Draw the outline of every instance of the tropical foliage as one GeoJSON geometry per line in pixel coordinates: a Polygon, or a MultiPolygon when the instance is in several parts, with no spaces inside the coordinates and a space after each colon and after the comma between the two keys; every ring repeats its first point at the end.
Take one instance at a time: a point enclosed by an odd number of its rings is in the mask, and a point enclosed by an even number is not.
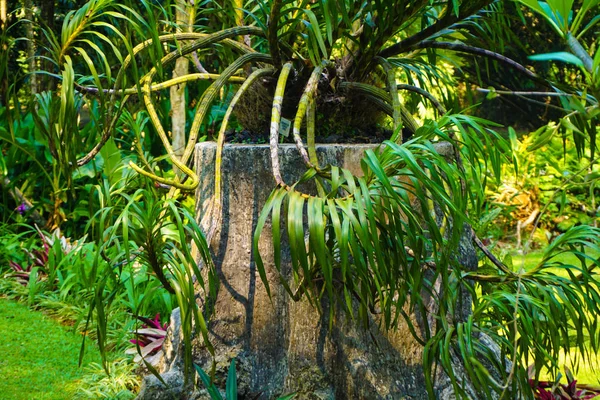
{"type": "Polygon", "coordinates": [[[600,217],[596,196],[598,181],[598,165],[587,157],[578,159],[575,147],[564,147],[563,140],[559,137],[554,137],[538,151],[532,152],[527,149],[535,140],[535,134],[518,136],[514,129],[509,129],[510,138],[514,162],[503,166],[502,180],[498,186],[493,182],[488,186],[486,207],[477,229],[482,238],[507,243],[514,241],[517,249],[527,245],[532,248],[544,247],[560,234],[577,225],[590,225],[597,226],[600,217]]]}
{"type": "MultiPolygon", "coordinates": [[[[597,22],[598,0],[521,2],[546,20],[564,42],[567,51],[532,55],[530,63],[568,62],[580,69],[581,79],[575,84],[545,81],[531,70],[503,55],[497,39],[510,37],[508,25],[515,23],[505,2],[492,0],[296,1],[169,2],[89,0],[56,17],[62,24],[56,30],[54,17],[46,27],[35,28],[26,17],[13,26],[3,16],[1,72],[2,86],[0,178],[7,197],[2,210],[4,222],[32,220],[72,237],[89,236],[68,251],[43,244],[47,259],[27,272],[30,262],[22,254],[9,261],[26,287],[32,305],[37,294],[60,293],[61,299],[73,296],[77,320],[95,337],[103,355],[111,345],[111,325],[116,310],[140,316],[167,314],[174,305],[181,307],[188,373],[191,369],[191,339],[194,331],[202,335],[209,349],[207,321],[217,284],[208,249],[221,215],[221,154],[229,125],[242,126],[268,138],[276,186],[259,219],[255,243],[270,217],[276,266],[280,269],[280,221],[284,219],[292,256],[293,278],[281,281],[294,300],[306,296],[315,306],[324,295],[363,323],[376,310],[389,330],[405,322],[422,345],[427,386],[433,397],[433,374],[440,364],[460,398],[468,396],[466,386],[456,375],[453,367],[460,361],[480,397],[534,397],[526,368],[531,363],[557,371],[559,353],[576,347],[586,359],[599,351],[596,317],[600,306],[596,268],[600,230],[588,225],[577,226],[554,238],[538,267],[526,272],[502,263],[475,237],[485,259],[477,270],[466,270],[455,255],[461,239],[481,227],[487,184],[500,182],[503,163],[514,161],[510,142],[494,131],[498,125],[460,112],[456,105],[455,78],[444,66],[465,63],[456,54],[485,58],[490,68],[507,68],[556,94],[565,113],[557,123],[539,128],[528,150],[540,149],[560,133],[565,145],[574,143],[577,154],[595,159],[600,77],[598,42],[589,38],[597,22]],[[338,128],[360,133],[373,125],[390,132],[381,149],[366,152],[360,178],[340,167],[318,164],[315,139],[338,128]],[[186,193],[198,187],[198,175],[188,166],[197,141],[209,137],[218,142],[212,222],[204,237],[190,211],[186,193]],[[313,182],[317,195],[299,192],[296,182],[285,182],[280,172],[278,144],[285,139],[280,127],[290,121],[293,140],[307,167],[301,182],[313,182]],[[24,28],[39,57],[30,57],[20,68],[29,71],[29,89],[19,77],[10,79],[10,54],[24,50],[12,32],[24,28]],[[171,124],[176,95],[165,90],[185,87],[182,102],[195,105],[171,124]],[[473,298],[473,314],[464,316],[457,305],[465,291],[473,298]],[[180,59],[189,58],[197,71],[171,75],[180,59]],[[564,264],[556,257],[567,251],[577,255],[578,265],[564,264]],[[412,313],[427,315],[423,327],[412,326],[412,313]],[[202,311],[195,300],[199,285],[208,306],[202,311]],[[201,272],[189,244],[193,242],[205,267],[201,272]],[[499,356],[484,343],[488,336],[499,345],[499,356]],[[186,132],[183,147],[175,146],[175,132],[186,132]],[[427,119],[417,113],[430,106],[427,119]],[[426,303],[429,296],[436,299],[435,308],[426,303]]],[[[536,93],[490,88],[491,94],[528,96],[536,93]]],[[[159,348],[156,336],[136,349],[143,359],[146,347],[159,348]]],[[[35,231],[22,225],[10,234],[26,236],[35,231]]],[[[255,250],[258,269],[268,289],[260,254],[255,250]]],[[[4,244],[16,255],[17,238],[4,244]]]]}

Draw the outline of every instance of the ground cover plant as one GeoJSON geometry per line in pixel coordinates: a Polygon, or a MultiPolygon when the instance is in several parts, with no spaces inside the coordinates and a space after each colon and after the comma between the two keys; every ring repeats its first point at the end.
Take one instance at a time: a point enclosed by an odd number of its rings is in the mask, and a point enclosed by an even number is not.
{"type": "MultiPolygon", "coordinates": [[[[71,257],[54,245],[45,265],[33,266],[21,250],[18,237],[29,239],[29,252],[38,230],[22,226],[11,232],[5,269],[18,264],[20,297],[66,314],[96,340],[108,371],[107,350],[128,341],[123,332],[133,330],[133,316],[152,317],[159,312],[165,317],[174,305],[181,307],[187,349],[192,335],[192,322],[206,339],[210,308],[198,309],[193,276],[204,289],[208,306],[216,285],[207,248],[221,215],[220,158],[218,154],[213,221],[206,238],[199,231],[184,194],[197,186],[198,178],[188,165],[196,142],[207,135],[218,141],[221,152],[229,121],[268,138],[272,153],[272,171],[277,185],[260,218],[256,237],[269,217],[279,237],[278,220],[287,216],[294,272],[292,281],[283,281],[291,296],[327,297],[352,312],[354,300],[360,304],[359,319],[379,307],[386,327],[392,330],[400,320],[411,323],[401,310],[425,312],[424,293],[436,295],[439,305],[430,325],[413,335],[422,343],[428,389],[432,391],[432,370],[440,364],[450,377],[459,398],[467,395],[453,373],[453,360],[462,360],[480,397],[532,395],[527,366],[534,362],[537,382],[542,365],[557,372],[560,353],[577,347],[585,358],[597,352],[598,285],[596,271],[598,229],[586,224],[576,226],[553,239],[540,264],[530,271],[510,268],[480,246],[487,259],[478,271],[465,271],[453,256],[465,221],[478,228],[488,182],[500,178],[501,164],[512,159],[510,144],[494,131],[495,124],[457,111],[453,97],[454,77],[437,67],[443,61],[457,63],[457,52],[489,58],[488,69],[500,68],[499,63],[558,94],[565,114],[557,123],[539,129],[529,150],[537,150],[559,135],[579,153],[595,160],[600,58],[593,32],[598,1],[522,2],[552,27],[568,51],[534,55],[531,63],[569,62],[582,74],[574,85],[547,81],[501,54],[516,18],[507,11],[515,4],[491,0],[434,2],[411,0],[385,1],[301,1],[169,3],[90,0],[65,11],[41,9],[63,23],[57,30],[54,21],[36,31],[26,17],[14,26],[3,16],[1,77],[9,76],[10,54],[25,50],[12,34],[18,28],[38,35],[38,57],[18,68],[35,70],[43,91],[19,79],[0,88],[4,116],[0,127],[4,222],[36,221],[82,242],[71,257]],[[341,126],[361,135],[372,124],[391,132],[383,152],[368,152],[362,163],[364,178],[337,167],[317,165],[314,148],[317,126],[329,127],[318,135],[329,138],[341,126]],[[309,197],[281,178],[277,152],[282,118],[290,120],[292,137],[308,169],[303,180],[315,182],[319,195],[309,197]],[[463,321],[454,308],[461,287],[470,290],[474,300],[473,316],[463,321]],[[480,332],[492,337],[512,363],[509,368],[478,341],[480,332]],[[434,150],[433,142],[450,142],[456,163],[449,163],[434,150]],[[199,250],[208,274],[201,274],[187,245],[192,239],[199,250]],[[432,119],[414,118],[420,104],[433,104],[432,119]],[[172,73],[189,59],[197,72],[172,73]],[[576,255],[576,262],[561,263],[556,257],[568,251],[576,255]],[[438,281],[446,289],[438,293],[433,289],[438,281]]],[[[186,366],[191,369],[190,354],[186,352],[186,366]]],[[[258,253],[257,267],[265,275],[258,253]]]]}

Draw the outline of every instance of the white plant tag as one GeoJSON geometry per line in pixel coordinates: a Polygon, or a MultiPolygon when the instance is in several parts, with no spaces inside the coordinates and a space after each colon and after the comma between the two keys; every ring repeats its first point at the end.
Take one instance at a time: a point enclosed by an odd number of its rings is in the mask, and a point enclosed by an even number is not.
{"type": "Polygon", "coordinates": [[[280,128],[280,134],[285,137],[288,137],[290,132],[291,122],[291,121],[282,117],[280,121],[280,125],[279,130],[280,128]]]}

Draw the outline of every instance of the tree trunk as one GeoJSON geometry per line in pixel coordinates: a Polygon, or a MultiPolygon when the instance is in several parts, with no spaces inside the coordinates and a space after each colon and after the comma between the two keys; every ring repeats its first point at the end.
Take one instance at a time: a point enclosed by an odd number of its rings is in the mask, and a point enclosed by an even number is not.
{"type": "MultiPolygon", "coordinates": [[[[0,105],[8,106],[8,102],[8,69],[8,57],[6,60],[6,65],[3,66],[5,77],[3,75],[0,85],[0,105]]],[[[7,28],[7,0],[0,0],[0,31],[4,32],[7,28]]],[[[7,52],[8,48],[7,42],[3,40],[0,40],[0,50],[4,54],[7,52]]]]}
{"type": "MultiPolygon", "coordinates": [[[[41,2],[40,7],[40,20],[46,27],[50,31],[54,31],[55,9],[55,5],[53,0],[46,0],[41,2]]],[[[39,90],[53,90],[55,87],[55,83],[53,78],[46,75],[41,80],[39,90]]],[[[56,72],[54,65],[50,60],[46,60],[42,62],[41,69],[45,71],[56,72]]]]}
{"type": "MultiPolygon", "coordinates": [[[[177,157],[182,157],[186,146],[186,114],[185,83],[180,84],[170,88],[172,128],[172,146],[177,157]]],[[[186,31],[191,32],[193,28],[193,24],[195,17],[195,6],[186,0],[177,0],[176,5],[176,22],[178,26],[178,31],[182,32],[186,31]]],[[[189,69],[189,60],[185,57],[180,57],[176,62],[173,72],[173,78],[179,77],[187,74],[189,69]]],[[[180,175],[180,170],[176,172],[180,175]]]]}
{"type": "Polygon", "coordinates": [[[0,0],[0,19],[1,25],[0,25],[2,29],[5,29],[5,25],[7,20],[7,0],[0,0]]]}
{"type": "MultiPolygon", "coordinates": [[[[413,337],[407,324],[401,323],[393,332],[380,329],[380,316],[372,314],[368,329],[348,319],[341,309],[336,309],[331,330],[328,309],[332,305],[325,299],[322,303],[324,313],[320,316],[306,298],[294,303],[279,283],[279,273],[274,266],[274,250],[268,220],[258,244],[266,269],[266,275],[271,287],[271,297],[267,294],[256,269],[252,243],[258,217],[274,185],[270,164],[269,145],[226,145],[222,154],[223,193],[222,222],[211,244],[212,255],[220,280],[220,287],[214,308],[215,313],[209,326],[215,351],[216,375],[223,377],[232,358],[236,357],[239,395],[267,399],[294,392],[301,398],[370,399],[399,398],[426,399],[422,354],[423,348],[413,337]]],[[[205,142],[196,146],[196,169],[201,181],[196,193],[197,217],[205,230],[210,221],[203,221],[213,200],[215,143],[205,142]]],[[[361,175],[360,162],[366,149],[373,149],[374,145],[319,145],[316,150],[322,165],[331,164],[341,166],[361,175]]],[[[281,145],[279,149],[283,176],[286,182],[296,182],[306,169],[294,145],[281,145]]],[[[477,258],[467,226],[456,256],[467,269],[477,268],[477,258]]],[[[291,257],[286,233],[280,236],[282,273],[289,278],[291,273],[291,257]]],[[[212,357],[198,350],[194,355],[195,362],[207,369],[211,367],[212,357]]],[[[451,381],[440,380],[435,387],[437,393],[452,392],[451,381]]],[[[450,159],[453,155],[451,146],[438,145],[436,150],[450,159]]],[[[465,315],[470,315],[471,303],[468,293],[463,299],[465,315]]],[[[315,192],[308,185],[298,189],[305,192],[315,192]]],[[[417,326],[420,316],[415,314],[410,317],[417,326]]],[[[197,341],[195,349],[201,349],[201,342],[197,341]]],[[[452,398],[449,394],[437,398],[452,398]]]]}
{"type": "Polygon", "coordinates": [[[28,71],[30,74],[29,79],[31,95],[35,95],[38,91],[37,83],[38,79],[36,74],[37,70],[37,65],[35,57],[35,41],[33,5],[33,0],[24,0],[25,19],[29,21],[26,25],[25,30],[26,30],[27,44],[28,71]]]}
{"type": "MultiPolygon", "coordinates": [[[[270,297],[257,273],[252,242],[259,216],[274,185],[270,164],[270,150],[268,145],[226,145],[222,154],[222,196],[221,223],[211,243],[211,254],[221,282],[209,327],[214,357],[207,352],[200,337],[193,340],[194,362],[207,371],[212,369],[218,386],[223,384],[231,361],[235,356],[238,398],[270,399],[295,391],[297,399],[427,399],[423,363],[423,348],[412,335],[408,324],[401,322],[395,330],[381,330],[381,315],[369,314],[369,326],[365,327],[349,319],[337,305],[330,326],[328,299],[321,300],[323,312],[320,316],[305,297],[296,303],[288,296],[279,281],[280,273],[274,266],[273,239],[269,219],[257,244],[266,268],[266,276],[271,288],[270,297]]],[[[204,142],[196,145],[195,164],[200,183],[196,193],[196,215],[204,230],[209,230],[212,204],[214,200],[216,143],[204,142]]],[[[168,334],[169,338],[164,345],[165,357],[158,370],[170,386],[169,393],[177,398],[206,399],[206,394],[186,392],[182,372],[183,349],[180,334],[181,322],[174,311],[168,334]]],[[[341,166],[357,174],[361,174],[360,161],[366,149],[373,149],[375,145],[320,145],[316,148],[321,165],[332,164],[341,166]]],[[[294,145],[284,144],[279,147],[282,174],[286,182],[296,182],[306,168],[294,145]]],[[[466,270],[474,270],[478,263],[470,227],[465,226],[455,257],[466,270]]],[[[155,375],[145,377],[138,400],[170,399],[169,395],[155,375]]],[[[434,383],[435,399],[455,399],[451,380],[439,369],[434,383]]],[[[291,259],[286,233],[278,237],[281,248],[281,273],[290,279],[291,259]]],[[[463,364],[456,360],[456,379],[463,384],[468,398],[481,398],[467,381],[463,364]]],[[[458,305],[461,318],[466,319],[471,313],[471,298],[466,290],[458,305]]],[[[451,161],[454,148],[446,142],[436,146],[437,152],[451,161]]],[[[419,321],[425,316],[415,313],[411,315],[413,326],[420,326],[419,321]]],[[[298,189],[304,192],[315,192],[306,184],[298,189]]],[[[440,285],[433,286],[433,294],[445,289],[440,285]]]]}

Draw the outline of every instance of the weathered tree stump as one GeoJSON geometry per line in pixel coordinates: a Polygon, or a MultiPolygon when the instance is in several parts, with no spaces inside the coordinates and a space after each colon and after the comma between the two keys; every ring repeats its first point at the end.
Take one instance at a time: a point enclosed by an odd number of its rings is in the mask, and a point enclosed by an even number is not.
{"type": "MultiPolygon", "coordinates": [[[[211,328],[219,365],[224,371],[233,355],[237,358],[240,389],[246,395],[263,394],[264,399],[291,392],[298,392],[308,398],[426,398],[421,360],[422,348],[414,339],[405,325],[392,332],[381,331],[375,316],[367,331],[338,312],[330,332],[327,311],[321,315],[305,300],[295,302],[285,293],[273,264],[272,238],[268,226],[260,239],[259,248],[267,269],[272,295],[270,300],[256,270],[252,248],[252,239],[258,216],[274,186],[270,163],[269,147],[265,145],[227,145],[223,153],[223,195],[222,224],[211,245],[221,284],[211,328]]],[[[213,142],[197,145],[196,163],[201,182],[197,195],[197,215],[200,220],[210,207],[214,189],[214,159],[216,146],[213,142]]],[[[317,149],[322,164],[332,163],[360,174],[360,161],[366,149],[375,147],[371,145],[320,145],[317,149]]],[[[280,154],[283,178],[287,182],[296,182],[306,169],[295,147],[291,145],[281,145],[280,154]]],[[[467,268],[476,268],[477,260],[469,239],[463,242],[460,257],[467,268]]],[[[284,252],[282,259],[283,268],[290,269],[290,256],[284,252]]],[[[210,358],[197,353],[207,366],[210,358]]],[[[438,150],[449,152],[451,148],[439,146],[438,150]]],[[[282,247],[286,248],[287,237],[283,236],[282,247]]]]}
{"type": "MultiPolygon", "coordinates": [[[[377,316],[373,316],[367,329],[350,320],[341,311],[334,314],[333,329],[329,330],[328,303],[323,301],[324,312],[321,316],[305,299],[295,302],[288,296],[279,281],[279,272],[274,268],[272,241],[269,226],[265,228],[259,244],[272,294],[269,298],[256,270],[252,248],[253,236],[260,211],[275,185],[271,172],[269,149],[268,145],[226,145],[223,154],[223,195],[222,222],[211,243],[213,258],[221,283],[210,328],[212,344],[215,348],[218,382],[224,388],[227,369],[232,358],[236,358],[239,394],[241,398],[259,398],[269,399],[296,391],[299,398],[316,399],[426,399],[422,359],[422,347],[412,336],[407,326],[402,323],[394,332],[381,329],[377,316]]],[[[200,177],[200,185],[196,193],[197,217],[199,221],[209,212],[214,192],[214,167],[216,144],[209,142],[196,145],[196,170],[200,177]]],[[[322,165],[329,163],[360,173],[360,160],[365,150],[374,145],[318,145],[317,151],[322,165]]],[[[281,145],[280,150],[282,174],[286,182],[296,182],[306,170],[294,145],[281,145]]],[[[472,244],[470,229],[466,229],[457,256],[466,269],[477,268],[477,258],[472,244]]],[[[196,339],[194,350],[195,362],[208,370],[213,359],[204,348],[201,339],[196,339]]],[[[437,390],[440,397],[450,398],[449,381],[440,378],[437,390]]],[[[290,255],[283,250],[282,267],[285,273],[290,270],[290,255]]],[[[451,157],[451,146],[440,146],[437,151],[451,157]]],[[[465,315],[471,312],[470,298],[466,297],[463,305],[465,315]]],[[[282,235],[282,249],[286,249],[287,237],[282,235]]],[[[209,227],[205,218],[204,229],[209,227]]]]}

